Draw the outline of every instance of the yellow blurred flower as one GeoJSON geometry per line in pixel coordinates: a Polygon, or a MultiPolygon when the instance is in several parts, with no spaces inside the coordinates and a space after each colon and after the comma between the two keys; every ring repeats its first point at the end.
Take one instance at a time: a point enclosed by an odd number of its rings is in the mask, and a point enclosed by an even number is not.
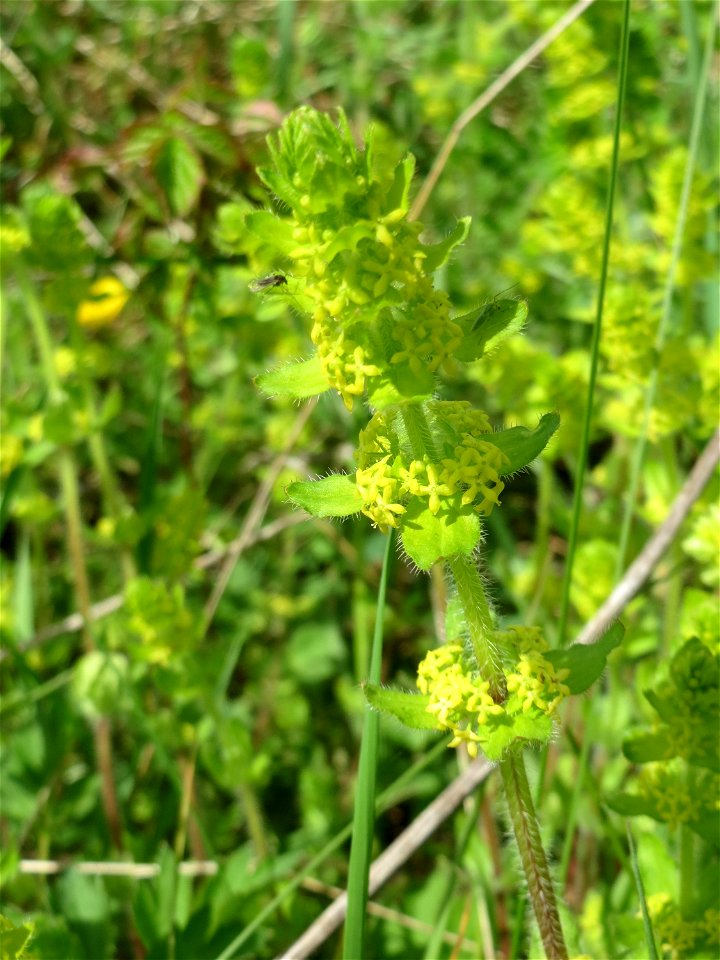
{"type": "Polygon", "coordinates": [[[117,278],[109,276],[99,279],[90,287],[89,297],[80,304],[77,311],[77,320],[80,325],[89,329],[99,329],[112,323],[120,313],[129,298],[129,292],[117,278]]]}
{"type": "Polygon", "coordinates": [[[60,347],[55,351],[53,361],[56,372],[61,379],[65,379],[74,372],[77,366],[77,359],[74,350],[67,347],[60,347]]]}

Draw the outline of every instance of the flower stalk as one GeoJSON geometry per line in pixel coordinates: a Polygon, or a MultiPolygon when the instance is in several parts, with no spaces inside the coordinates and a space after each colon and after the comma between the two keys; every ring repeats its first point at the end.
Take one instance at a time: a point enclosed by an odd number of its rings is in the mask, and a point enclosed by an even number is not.
{"type": "Polygon", "coordinates": [[[510,817],[528,887],[528,891],[548,960],[567,960],[568,956],[549,867],[542,844],[539,826],[533,803],[522,754],[517,748],[509,751],[499,765],[507,800],[510,817]]]}
{"type": "Polygon", "coordinates": [[[501,668],[497,648],[493,640],[494,628],[491,611],[477,566],[473,558],[459,555],[448,559],[447,563],[455,582],[466,623],[470,642],[477,661],[480,673],[490,684],[490,694],[495,702],[504,702],[507,692],[505,676],[501,668]]]}

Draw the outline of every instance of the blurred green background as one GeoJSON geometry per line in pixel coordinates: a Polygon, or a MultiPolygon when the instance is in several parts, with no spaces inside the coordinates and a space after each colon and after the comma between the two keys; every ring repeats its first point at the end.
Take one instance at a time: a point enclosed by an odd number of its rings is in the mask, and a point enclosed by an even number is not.
{"type": "MultiPolygon", "coordinates": [[[[40,958],[216,957],[351,815],[366,666],[383,539],[362,517],[336,526],[294,515],[282,491],[290,480],[347,468],[368,411],[325,394],[281,461],[299,409],[259,395],[252,378],[280,361],[309,355],[308,326],[298,312],[249,292],[248,283],[277,269],[243,230],[244,213],[268,202],[254,168],[266,158],[265,138],[297,104],[344,109],[359,140],[370,125],[388,164],[412,151],[420,185],[457,115],[571,6],[559,0],[414,0],[193,2],[189,0],[5,0],[0,13],[3,219],[2,432],[2,758],[0,765],[2,910],[11,925],[34,924],[28,955],[40,958]],[[90,877],[72,869],[45,878],[27,874],[21,860],[159,863],[154,879],[90,877]],[[206,612],[226,548],[246,524],[247,541],[212,617],[206,612]],[[188,858],[219,865],[210,879],[176,877],[175,863],[188,858]],[[110,597],[109,607],[83,631],[65,617],[110,597]]],[[[479,369],[458,370],[442,393],[486,408],[495,425],[532,424],[548,409],[561,413],[562,429],[540,462],[509,484],[486,532],[483,565],[502,621],[541,623],[554,638],[595,315],[616,96],[622,3],[597,0],[464,131],[422,215],[428,238],[441,239],[461,216],[472,216],[470,237],[436,278],[461,313],[501,295],[528,299],[530,324],[479,369]]],[[[656,343],[712,3],[632,1],[628,84],[587,493],[571,597],[571,631],[577,631],[608,595],[618,576],[617,534],[649,381],[658,382],[629,552],[635,554],[664,515],[718,421],[717,88],[711,83],[666,339],[656,343]]],[[[564,888],[572,948],[594,957],[643,957],[642,928],[624,847],[624,825],[602,802],[632,774],[620,751],[624,733],[652,716],[642,693],[666,659],[691,635],[716,644],[719,512],[715,479],[696,506],[652,584],[626,611],[627,638],[592,705],[572,707],[570,740],[560,738],[551,751],[541,815],[555,857],[570,842],[564,888]],[[581,740],[594,744],[575,826],[565,834],[581,740]]],[[[371,957],[425,957],[429,932],[410,920],[436,923],[448,877],[456,882],[443,922],[466,935],[441,956],[534,956],[532,943],[513,946],[520,890],[515,860],[501,855],[506,829],[491,780],[483,792],[481,828],[456,856],[463,815],[448,823],[377,897],[400,917],[372,920],[371,957]]],[[[393,568],[386,627],[385,678],[412,689],[415,665],[436,638],[444,585],[412,573],[400,560],[393,568]]],[[[328,899],[301,889],[247,939],[238,956],[270,958],[301,934],[328,899]]],[[[378,853],[458,771],[455,752],[443,752],[412,780],[376,828],[378,853]]],[[[672,827],[643,818],[637,826],[649,895],[674,896],[672,827]]],[[[383,725],[379,787],[387,786],[434,742],[390,724],[383,725]]],[[[341,847],[313,873],[321,883],[344,886],[347,851],[341,847]]],[[[316,956],[338,956],[335,937],[316,956]]]]}

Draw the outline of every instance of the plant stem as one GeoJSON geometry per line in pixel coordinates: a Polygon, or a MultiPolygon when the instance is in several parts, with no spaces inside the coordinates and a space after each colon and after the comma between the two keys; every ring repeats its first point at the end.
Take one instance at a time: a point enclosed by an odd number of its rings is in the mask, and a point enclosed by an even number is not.
{"type": "Polygon", "coordinates": [[[627,76],[629,41],[630,0],[624,0],[623,22],[620,45],[620,57],[618,76],[618,89],[611,164],[605,222],[604,236],[596,313],[592,339],[589,378],[583,421],[582,435],[574,487],[572,515],[568,540],[568,550],[563,580],[558,629],[558,646],[564,646],[569,608],[570,590],[582,508],[584,485],[594,407],[594,399],[609,261],[615,195],[620,147],[620,137],[627,76]]]}
{"type": "Polygon", "coordinates": [[[522,755],[519,750],[511,750],[499,765],[504,786],[510,815],[531,900],[547,957],[551,960],[567,960],[568,952],[565,943],[549,868],[542,844],[539,827],[533,804],[522,755]]]}
{"type": "MultiPolygon", "coordinates": [[[[366,707],[363,728],[356,793],[348,882],[348,906],[344,933],[343,960],[362,960],[364,954],[366,909],[368,897],[369,874],[374,830],[376,770],[377,753],[379,734],[379,714],[366,707]]],[[[381,675],[383,631],[385,600],[393,540],[391,532],[387,540],[378,594],[377,607],[369,674],[370,683],[379,684],[381,675]]]]}
{"type": "Polygon", "coordinates": [[[506,693],[505,678],[499,664],[499,658],[493,641],[494,627],[492,616],[477,565],[471,557],[459,555],[447,559],[447,563],[456,585],[468,630],[470,641],[477,660],[479,670],[483,678],[490,683],[490,693],[497,702],[504,701],[506,693]]]}
{"type": "Polygon", "coordinates": [[[431,430],[427,420],[425,408],[422,404],[404,403],[401,408],[401,416],[411,444],[413,455],[417,460],[422,460],[425,454],[435,463],[438,463],[440,459],[434,445],[431,430]]]}

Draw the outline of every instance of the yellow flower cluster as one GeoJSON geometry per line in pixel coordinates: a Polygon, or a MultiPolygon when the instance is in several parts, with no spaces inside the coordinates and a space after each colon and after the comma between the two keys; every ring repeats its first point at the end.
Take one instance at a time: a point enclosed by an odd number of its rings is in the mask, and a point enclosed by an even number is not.
{"type": "Polygon", "coordinates": [[[507,690],[521,699],[523,712],[527,712],[533,707],[552,716],[561,701],[571,693],[568,686],[562,682],[570,674],[567,669],[557,670],[542,654],[549,648],[539,628],[514,627],[498,635],[498,642],[501,647],[519,650],[515,671],[506,673],[507,690]]]}
{"type": "Polygon", "coordinates": [[[477,514],[486,515],[497,505],[504,486],[499,474],[507,460],[505,454],[491,442],[476,435],[490,434],[491,428],[486,416],[462,401],[442,403],[442,416],[453,430],[456,440],[447,442],[443,451],[434,459],[426,453],[420,458],[410,459],[402,454],[397,441],[393,442],[392,414],[376,413],[360,436],[357,458],[356,484],[364,504],[362,512],[382,529],[398,526],[400,518],[406,509],[403,503],[410,497],[419,497],[427,500],[429,510],[435,516],[451,498],[460,495],[460,506],[472,505],[477,514]]]}
{"type": "Polygon", "coordinates": [[[687,786],[684,773],[685,769],[679,760],[651,762],[643,765],[639,778],[640,795],[648,798],[653,802],[658,817],[672,829],[712,813],[716,814],[720,808],[720,777],[707,772],[701,781],[703,788],[692,790],[687,786]]]}
{"type": "Polygon", "coordinates": [[[697,920],[687,920],[683,918],[679,907],[665,892],[648,896],[647,903],[655,934],[661,946],[663,955],[675,960],[691,955],[705,955],[703,948],[707,951],[707,955],[715,955],[714,951],[706,949],[711,945],[716,947],[720,940],[720,912],[715,908],[709,908],[697,920]]]}
{"type": "Polygon", "coordinates": [[[435,372],[462,342],[462,329],[449,317],[450,305],[446,294],[435,290],[423,267],[425,255],[417,239],[419,227],[406,221],[404,211],[399,208],[373,222],[362,221],[353,228],[353,236],[342,238],[342,231],[323,230],[315,223],[296,223],[292,235],[299,245],[288,254],[294,261],[293,274],[305,280],[303,292],[308,301],[313,323],[311,334],[328,381],[341,395],[348,409],[352,409],[354,398],[363,395],[367,378],[379,376],[388,361],[393,364],[407,362],[415,374],[425,370],[435,372]],[[393,312],[395,305],[403,309],[393,312]]]}
{"type": "Polygon", "coordinates": [[[462,646],[458,643],[447,644],[430,651],[418,667],[417,684],[420,692],[431,697],[427,709],[437,720],[438,726],[448,728],[454,734],[450,746],[465,742],[472,757],[477,755],[478,745],[484,741],[483,731],[508,717],[533,710],[550,717],[570,690],[562,681],[568,676],[569,670],[557,670],[541,655],[548,647],[539,629],[517,627],[497,635],[498,645],[519,658],[511,668],[504,669],[508,692],[517,694],[503,703],[496,703],[490,695],[490,684],[468,665],[462,646]]]}
{"type": "Polygon", "coordinates": [[[466,742],[470,756],[477,756],[478,745],[483,739],[477,730],[488,723],[491,717],[504,714],[503,706],[495,703],[489,693],[489,683],[469,672],[463,660],[463,651],[460,644],[454,643],[431,650],[418,667],[417,685],[421,693],[431,697],[427,710],[435,716],[439,726],[450,729],[454,736],[449,746],[457,746],[462,742],[466,742]]]}

